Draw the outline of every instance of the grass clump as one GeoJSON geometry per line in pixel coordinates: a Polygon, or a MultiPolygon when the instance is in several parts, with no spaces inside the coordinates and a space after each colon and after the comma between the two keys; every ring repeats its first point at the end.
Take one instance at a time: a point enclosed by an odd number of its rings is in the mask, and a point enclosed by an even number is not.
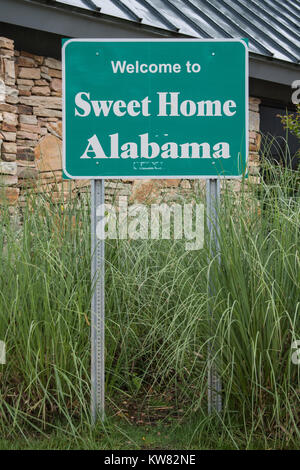
{"type": "MultiPolygon", "coordinates": [[[[101,448],[129,445],[125,438],[113,444],[111,429],[123,436],[132,433],[132,423],[147,427],[151,435],[154,424],[177,436],[181,429],[188,429],[178,441],[181,448],[218,448],[220,442],[231,448],[287,448],[299,445],[299,367],[291,362],[291,343],[300,338],[299,311],[300,278],[299,273],[299,194],[288,191],[300,173],[286,171],[278,172],[269,163],[268,171],[275,171],[272,184],[261,183],[259,194],[256,185],[244,182],[237,197],[225,184],[219,211],[220,227],[220,258],[209,259],[208,243],[199,251],[186,252],[184,240],[106,240],[106,388],[108,415],[107,428],[98,430],[99,442],[90,426],[89,392],[90,388],[90,234],[89,201],[85,198],[57,204],[45,196],[30,195],[22,214],[22,224],[16,224],[5,209],[1,209],[0,247],[2,255],[0,270],[0,337],[7,345],[7,365],[0,365],[0,429],[4,440],[60,435],[63,428],[65,437],[83,446],[83,437],[101,448]],[[207,365],[209,340],[213,343],[215,358],[223,383],[223,413],[218,417],[207,417],[207,365]],[[208,294],[208,272],[215,288],[208,294]],[[209,439],[209,429],[217,429],[213,438],[209,439]],[[208,305],[213,311],[212,329],[208,305]]],[[[173,440],[169,445],[176,448],[173,440]]]]}

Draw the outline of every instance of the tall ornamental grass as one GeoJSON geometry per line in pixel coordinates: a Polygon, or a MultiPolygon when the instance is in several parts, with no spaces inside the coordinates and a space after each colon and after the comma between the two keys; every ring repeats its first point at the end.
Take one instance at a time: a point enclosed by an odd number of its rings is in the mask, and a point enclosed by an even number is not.
{"type": "MultiPolygon", "coordinates": [[[[233,193],[228,184],[224,186],[219,210],[220,230],[220,256],[210,257],[208,232],[203,250],[187,252],[184,241],[156,240],[106,240],[106,390],[108,415],[131,400],[148,410],[150,415],[152,403],[159,403],[175,411],[183,410],[185,419],[198,415],[200,420],[207,415],[207,383],[208,343],[213,345],[214,361],[222,380],[223,411],[217,422],[231,434],[238,429],[249,440],[255,433],[287,442],[299,442],[299,366],[292,363],[291,342],[300,338],[299,305],[300,298],[299,249],[299,196],[295,182],[300,173],[274,168],[268,163],[268,171],[274,174],[269,184],[252,185],[244,180],[240,193],[233,193]],[[214,288],[208,291],[208,276],[214,288]]],[[[0,229],[0,339],[7,343],[7,365],[0,365],[0,431],[3,436],[47,432],[53,427],[63,427],[65,432],[77,433],[90,423],[90,222],[88,197],[54,204],[49,197],[32,193],[27,199],[19,220],[11,216],[7,208],[1,206],[0,229]]]]}

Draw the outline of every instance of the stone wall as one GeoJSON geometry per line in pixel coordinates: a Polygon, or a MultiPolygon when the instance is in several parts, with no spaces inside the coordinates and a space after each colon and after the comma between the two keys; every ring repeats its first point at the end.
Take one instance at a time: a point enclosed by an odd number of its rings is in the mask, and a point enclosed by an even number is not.
{"type": "MultiPolygon", "coordinates": [[[[88,181],[62,182],[61,165],[62,129],[61,125],[62,111],[62,91],[61,62],[55,59],[15,50],[13,41],[0,36],[0,183],[1,187],[0,200],[7,199],[11,205],[22,201],[24,192],[29,187],[39,191],[48,191],[54,199],[69,195],[69,184],[75,194],[87,187],[88,181]]],[[[171,180],[135,180],[110,181],[106,185],[106,193],[108,198],[115,194],[131,196],[131,200],[141,202],[162,196],[168,200],[175,198],[179,188],[187,193],[193,189],[194,181],[170,179],[171,180]]],[[[249,165],[249,172],[252,178],[259,179],[259,158],[258,154],[260,142],[259,125],[259,99],[250,98],[249,113],[249,144],[250,148],[249,165]]],[[[232,186],[238,190],[239,182],[234,182],[232,186]]]]}
{"type": "Polygon", "coordinates": [[[261,100],[257,98],[250,97],[249,100],[249,163],[248,167],[249,173],[249,178],[253,180],[259,181],[260,166],[259,159],[259,151],[261,142],[260,125],[260,120],[259,107],[261,100]]]}

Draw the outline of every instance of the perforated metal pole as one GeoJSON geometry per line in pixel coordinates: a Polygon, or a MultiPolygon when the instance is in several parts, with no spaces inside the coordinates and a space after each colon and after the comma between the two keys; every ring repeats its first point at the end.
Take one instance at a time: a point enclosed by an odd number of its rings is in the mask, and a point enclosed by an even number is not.
{"type": "Polygon", "coordinates": [[[104,179],[99,180],[91,180],[91,252],[92,256],[91,269],[92,292],[91,317],[91,411],[92,423],[95,424],[98,418],[104,421],[105,395],[105,360],[104,356],[105,346],[105,293],[104,289],[105,285],[105,253],[104,248],[105,244],[104,239],[104,204],[105,200],[104,187],[104,179]]]}
{"type": "MultiPolygon", "coordinates": [[[[206,185],[206,195],[207,211],[206,209],[207,224],[210,240],[210,255],[211,259],[218,255],[219,262],[220,264],[219,245],[219,216],[218,212],[220,200],[220,179],[208,179],[206,185]]],[[[221,391],[222,387],[221,380],[218,374],[217,369],[214,363],[214,357],[215,353],[212,343],[209,344],[208,359],[208,413],[210,414],[214,411],[221,412],[222,408],[222,400],[221,391]]],[[[210,297],[214,292],[214,284],[209,273],[208,286],[208,291],[210,297]]],[[[213,333],[213,313],[210,303],[209,306],[209,312],[211,316],[211,333],[213,333]]]]}

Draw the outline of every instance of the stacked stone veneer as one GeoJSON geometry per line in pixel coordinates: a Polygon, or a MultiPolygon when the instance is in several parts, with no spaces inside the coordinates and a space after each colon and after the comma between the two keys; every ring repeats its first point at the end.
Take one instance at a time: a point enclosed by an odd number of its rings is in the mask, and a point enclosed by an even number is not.
{"type": "Polygon", "coordinates": [[[6,38],[0,38],[0,142],[1,146],[0,153],[0,169],[1,199],[5,198],[12,204],[18,200],[21,189],[38,178],[39,166],[36,157],[41,139],[49,133],[55,134],[60,132],[60,123],[62,115],[61,109],[62,105],[61,100],[62,93],[61,88],[61,62],[54,59],[14,50],[14,42],[6,38]]]}
{"type": "MultiPolygon", "coordinates": [[[[61,172],[61,143],[62,91],[61,62],[55,59],[15,50],[13,41],[0,36],[0,203],[4,198],[11,204],[21,201],[26,188],[38,186],[40,191],[45,190],[49,191],[53,197],[60,196],[65,190],[61,172]]],[[[186,180],[141,180],[133,181],[125,180],[121,182],[112,181],[106,184],[107,195],[117,192],[121,195],[131,195],[131,200],[140,201],[149,200],[163,195],[165,199],[172,199],[176,192],[180,188],[188,191],[192,189],[193,183],[186,180]]],[[[250,148],[249,165],[249,172],[252,178],[259,179],[259,158],[258,154],[260,142],[259,125],[259,99],[250,98],[249,113],[249,144],[250,148]]],[[[77,192],[87,185],[86,181],[72,182],[72,189],[77,192]]],[[[239,183],[235,182],[233,187],[237,188],[239,183]]]]}

